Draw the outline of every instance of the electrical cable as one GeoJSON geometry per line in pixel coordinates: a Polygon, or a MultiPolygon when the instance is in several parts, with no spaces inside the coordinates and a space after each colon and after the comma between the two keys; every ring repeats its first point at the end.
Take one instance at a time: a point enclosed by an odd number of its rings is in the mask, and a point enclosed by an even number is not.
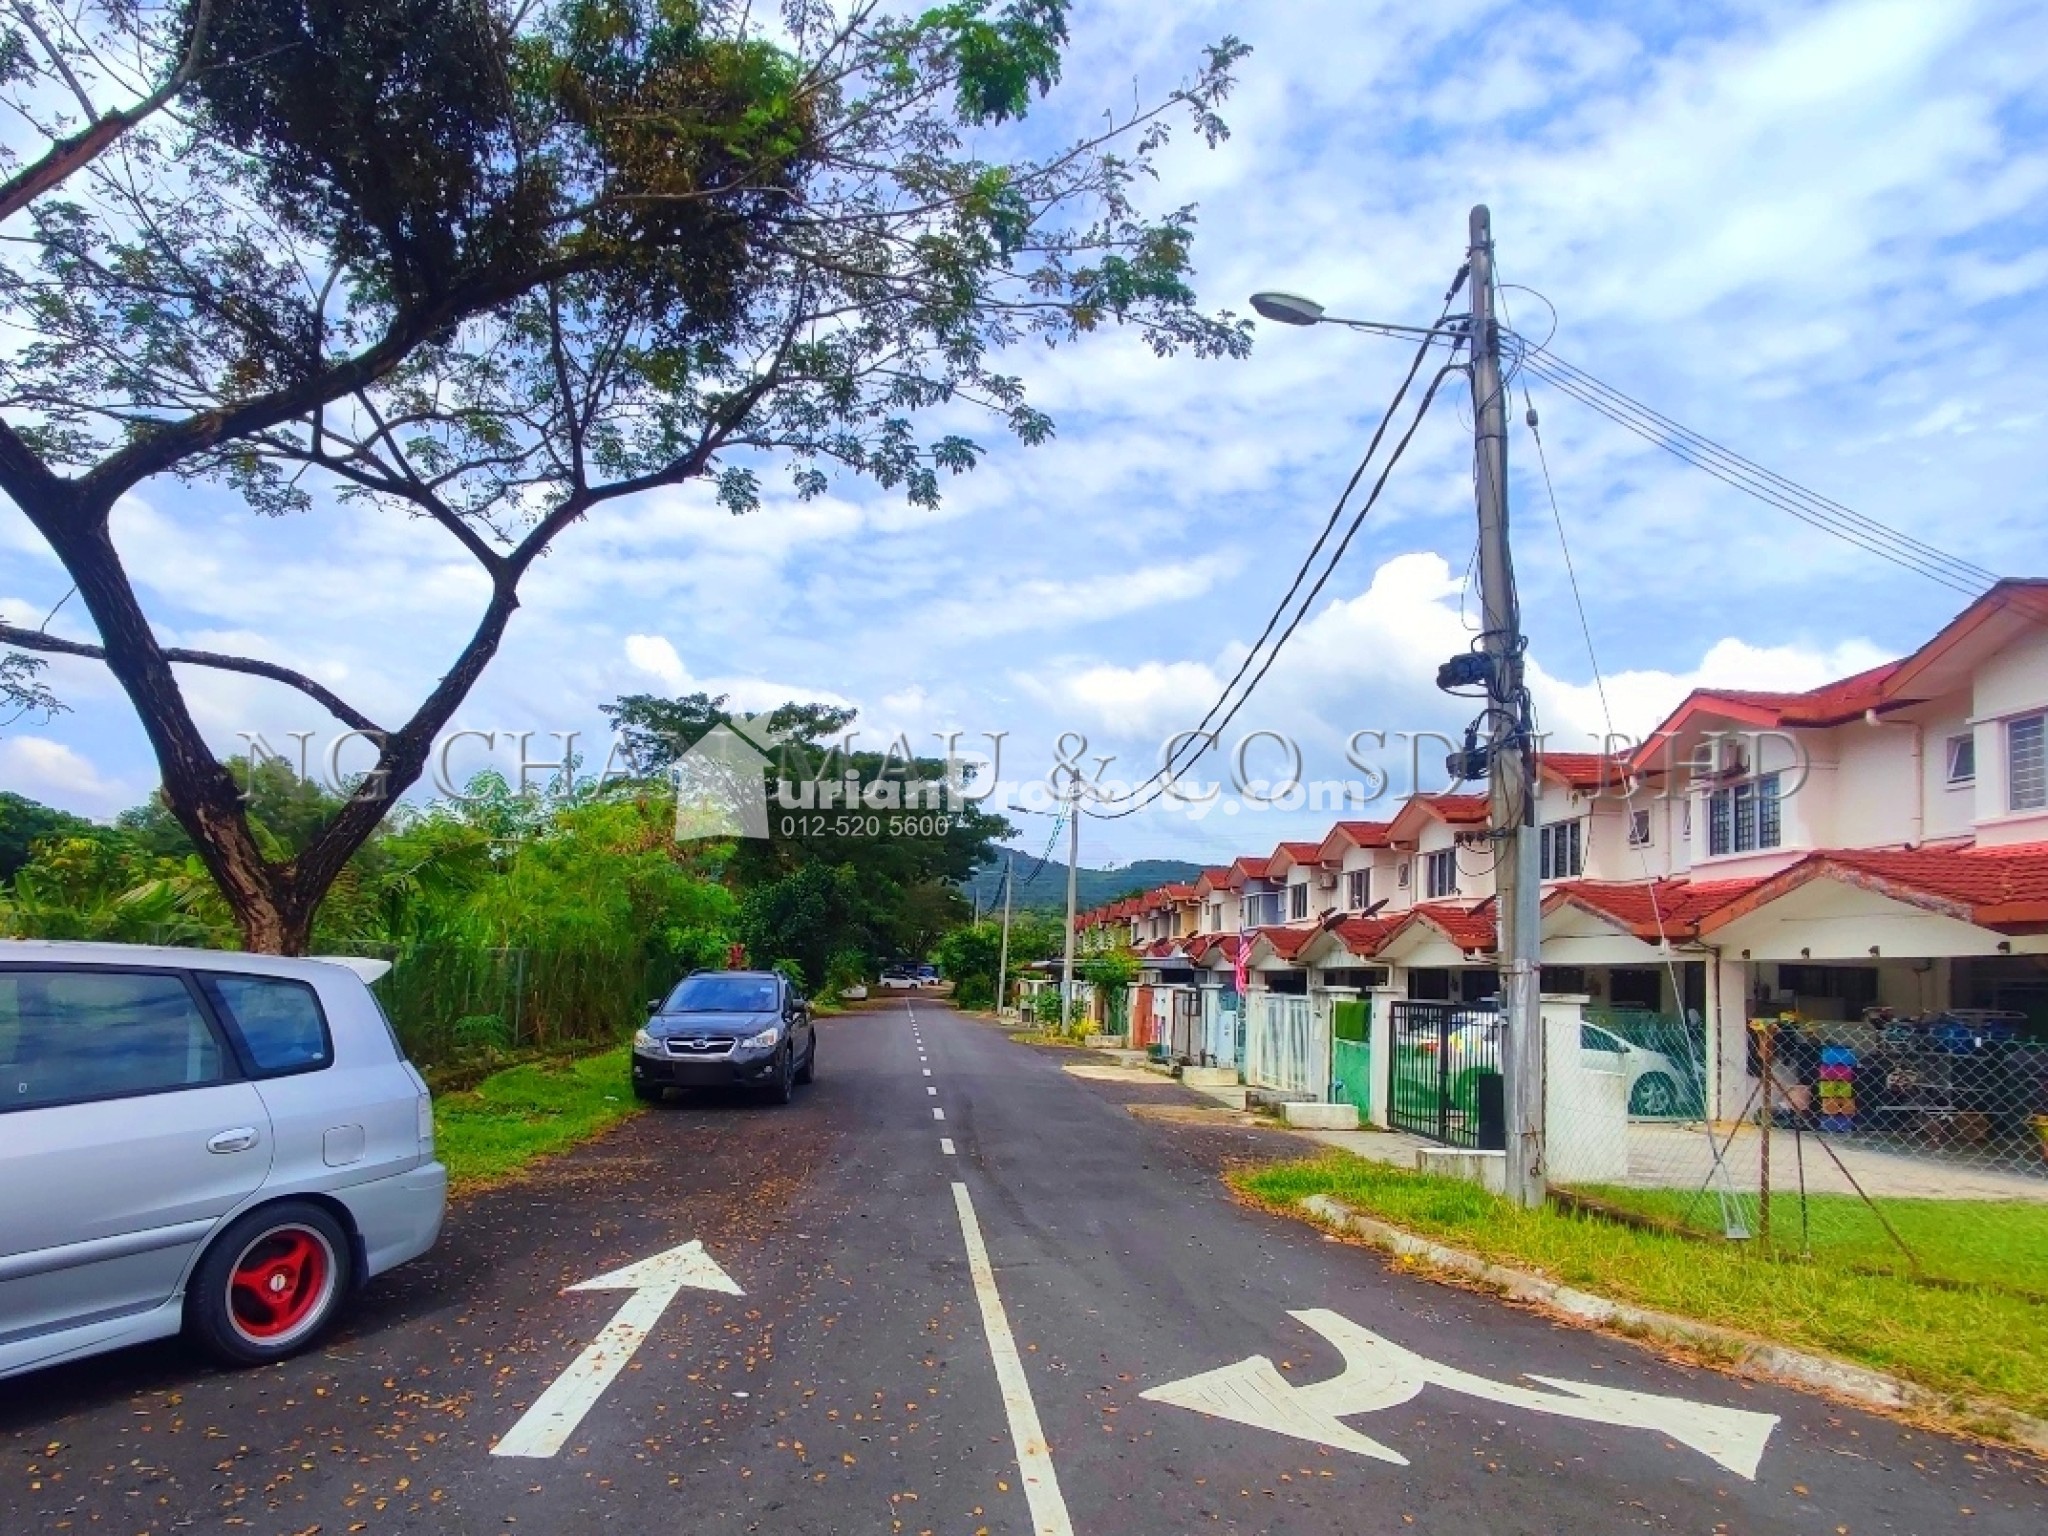
{"type": "Polygon", "coordinates": [[[1272,635],[1338,523],[1349,500],[1372,461],[1431,347],[1437,343],[1441,326],[1469,272],[1469,265],[1461,265],[1446,291],[1437,324],[1425,334],[1400,385],[1376,427],[1365,452],[1332,509],[1311,549],[1307,552],[1256,641],[1194,729],[1179,734],[1163,765],[1126,795],[1117,798],[1117,804],[1144,794],[1162,780],[1170,784],[1175,774],[1193,766],[1215,744],[1212,740],[1185,762],[1178,761],[1182,752],[1220,731],[1230,718],[1211,724],[1272,635]]]}
{"type": "Polygon", "coordinates": [[[1836,503],[1713,442],[1540,348],[1528,347],[1522,353],[1525,369],[1620,426],[1737,489],[1816,528],[1916,574],[1974,598],[2001,578],[1994,572],[1836,503]]]}
{"type": "MultiPolygon", "coordinates": [[[[1428,412],[1446,375],[1465,372],[1463,364],[1445,364],[1433,377],[1404,434],[1395,445],[1387,463],[1323,569],[1239,698],[1212,728],[1205,731],[1205,744],[1181,768],[1190,768],[1212,749],[1221,733],[1251,697],[1309,611],[1376,502],[1428,412]]],[[[1141,810],[1158,798],[1158,792],[1116,811],[1082,810],[1082,814],[1105,820],[1118,819],[1141,810]]],[[[1148,786],[1143,785],[1118,801],[1135,800],[1148,786]]],[[[1159,793],[1173,782],[1170,776],[1159,793]]]]}

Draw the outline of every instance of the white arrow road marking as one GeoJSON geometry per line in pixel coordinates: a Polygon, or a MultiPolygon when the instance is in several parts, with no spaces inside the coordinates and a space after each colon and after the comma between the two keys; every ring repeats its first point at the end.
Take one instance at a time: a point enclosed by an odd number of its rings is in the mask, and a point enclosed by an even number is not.
{"type": "Polygon", "coordinates": [[[1073,1529],[1018,1350],[1007,1317],[967,1186],[956,1181],[952,1187],[969,1261],[970,1274],[1010,1428],[1034,1536],[1073,1536],[1073,1529]]]}
{"type": "Polygon", "coordinates": [[[640,1346],[674,1296],[685,1287],[742,1295],[742,1290],[705,1251],[701,1242],[693,1241],[565,1289],[569,1291],[630,1290],[635,1293],[561,1375],[543,1391],[517,1423],[492,1447],[492,1455],[546,1458],[555,1455],[640,1346]]]}
{"type": "Polygon", "coordinates": [[[1327,1338],[1344,1355],[1345,1370],[1326,1381],[1299,1387],[1285,1380],[1264,1355],[1144,1391],[1141,1397],[1403,1466],[1410,1464],[1399,1452],[1339,1422],[1343,1417],[1376,1411],[1413,1400],[1427,1383],[1500,1404],[1567,1419],[1654,1431],[1696,1450],[1740,1477],[1753,1481],[1778,1417],[1675,1398],[1544,1376],[1528,1377],[1551,1391],[1492,1381],[1424,1358],[1327,1309],[1311,1309],[1289,1314],[1327,1338]]]}

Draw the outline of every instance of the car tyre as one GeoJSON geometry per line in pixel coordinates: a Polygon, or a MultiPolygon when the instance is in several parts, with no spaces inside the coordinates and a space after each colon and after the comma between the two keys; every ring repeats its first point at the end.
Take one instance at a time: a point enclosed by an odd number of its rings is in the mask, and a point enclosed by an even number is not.
{"type": "Polygon", "coordinates": [[[644,1103],[661,1103],[665,1096],[665,1090],[662,1085],[635,1080],[631,1084],[632,1093],[636,1099],[644,1103]]]}
{"type": "Polygon", "coordinates": [[[1638,1079],[1631,1089],[1629,1111],[1631,1115],[1643,1118],[1670,1118],[1676,1115],[1678,1108],[1678,1095],[1676,1086],[1668,1076],[1660,1072],[1651,1072],[1638,1079]]]}
{"type": "Polygon", "coordinates": [[[231,1224],[209,1247],[193,1273],[187,1295],[186,1330],[200,1346],[226,1364],[252,1367],[285,1358],[308,1346],[334,1318],[351,1286],[353,1263],[351,1242],[339,1221],[323,1207],[306,1201],[285,1201],[249,1213],[231,1224]]]}
{"type": "Polygon", "coordinates": [[[794,1050],[786,1046],[778,1057],[779,1067],[775,1081],[767,1091],[771,1103],[786,1105],[792,1101],[795,1077],[794,1050]]]}
{"type": "Polygon", "coordinates": [[[797,1083],[808,1085],[815,1080],[817,1045],[815,1029],[813,1029],[805,1058],[795,1077],[797,1083]]]}

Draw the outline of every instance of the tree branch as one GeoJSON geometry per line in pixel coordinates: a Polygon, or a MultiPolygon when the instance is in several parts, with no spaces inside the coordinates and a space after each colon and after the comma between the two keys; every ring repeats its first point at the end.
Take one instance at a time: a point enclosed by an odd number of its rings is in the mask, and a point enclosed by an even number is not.
{"type": "MultiPolygon", "coordinates": [[[[317,681],[280,665],[250,658],[172,647],[161,652],[167,661],[265,678],[293,688],[322,705],[332,716],[360,732],[382,735],[382,728],[317,681]]],[[[23,649],[106,661],[106,650],[98,645],[66,639],[0,622],[0,642],[23,649]]]]}
{"type": "MultiPolygon", "coordinates": [[[[45,192],[58,185],[92,161],[138,123],[160,110],[194,75],[208,26],[211,0],[199,0],[195,7],[193,36],[177,69],[152,93],[129,107],[94,116],[83,130],[53,144],[37,161],[25,166],[0,185],[0,222],[4,222],[45,192]]],[[[89,98],[82,98],[91,117],[89,98]]],[[[31,18],[22,16],[25,26],[31,18]]]]}

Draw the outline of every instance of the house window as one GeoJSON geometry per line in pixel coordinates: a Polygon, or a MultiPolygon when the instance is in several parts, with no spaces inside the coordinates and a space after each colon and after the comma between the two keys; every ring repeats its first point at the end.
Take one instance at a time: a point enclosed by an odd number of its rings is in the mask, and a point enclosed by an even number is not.
{"type": "Polygon", "coordinates": [[[1366,908],[1370,902],[1370,869],[1358,869],[1346,873],[1346,906],[1348,910],[1358,911],[1366,908]]]}
{"type": "Polygon", "coordinates": [[[1544,825],[1540,830],[1540,877],[1545,880],[1575,878],[1583,874],[1583,818],[1544,825]]]}
{"type": "Polygon", "coordinates": [[[2037,715],[2007,722],[2007,787],[2008,809],[2013,811],[2034,810],[2048,806],[2048,776],[2044,776],[2044,721],[2047,717],[2037,715]]]}
{"type": "Polygon", "coordinates": [[[1290,920],[1304,919],[1308,916],[1309,900],[1309,889],[1306,883],[1290,885],[1288,892],[1288,907],[1290,920]]]}
{"type": "Polygon", "coordinates": [[[1975,777],[1975,733],[1965,733],[1949,737],[1946,744],[1946,783],[1952,787],[1972,783],[1975,777]]]}
{"type": "Polygon", "coordinates": [[[1708,853],[1713,856],[1770,849],[1779,846],[1782,834],[1780,776],[1774,772],[1711,792],[1708,802],[1708,853]]]}
{"type": "Polygon", "coordinates": [[[1629,812],[1627,843],[1630,848],[1642,848],[1650,846],[1652,842],[1651,813],[1648,809],[1636,809],[1629,812]]]}
{"type": "Polygon", "coordinates": [[[1454,848],[1428,853],[1425,858],[1426,898],[1433,899],[1458,895],[1456,856],[1454,848]]]}
{"type": "Polygon", "coordinates": [[[1405,860],[1398,863],[1397,874],[1397,888],[1406,889],[1410,887],[1410,862],[1405,860]]]}
{"type": "Polygon", "coordinates": [[[1247,907],[1249,918],[1248,927],[1276,926],[1280,921],[1279,896],[1277,892],[1266,892],[1247,897],[1247,907]]]}

